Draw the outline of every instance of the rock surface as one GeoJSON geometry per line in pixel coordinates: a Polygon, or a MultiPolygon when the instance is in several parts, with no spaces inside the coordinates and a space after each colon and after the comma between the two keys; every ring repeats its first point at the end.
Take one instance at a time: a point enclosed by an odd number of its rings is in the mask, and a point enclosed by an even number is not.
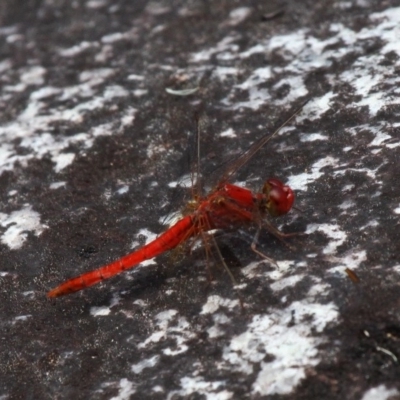
{"type": "Polygon", "coordinates": [[[240,399],[400,399],[399,362],[400,353],[399,296],[400,261],[399,108],[400,7],[397,1],[268,1],[66,1],[4,2],[0,9],[0,251],[0,309],[1,331],[0,364],[0,399],[240,399]],[[267,177],[279,177],[296,191],[298,208],[276,222],[283,231],[307,233],[287,240],[293,250],[265,232],[260,236],[259,249],[279,263],[278,269],[261,260],[248,248],[252,237],[242,233],[218,233],[217,240],[226,261],[240,285],[237,292],[222,267],[207,266],[200,246],[181,254],[165,255],[81,293],[53,300],[46,299],[46,292],[63,280],[102,265],[126,253],[166,229],[165,219],[183,207],[192,192],[184,187],[195,161],[197,125],[201,133],[201,170],[208,190],[217,182],[227,163],[265,134],[274,131],[306,97],[311,99],[299,116],[235,175],[233,181],[257,189],[267,177]],[[181,97],[179,91],[197,88],[197,92],[181,97]]]}

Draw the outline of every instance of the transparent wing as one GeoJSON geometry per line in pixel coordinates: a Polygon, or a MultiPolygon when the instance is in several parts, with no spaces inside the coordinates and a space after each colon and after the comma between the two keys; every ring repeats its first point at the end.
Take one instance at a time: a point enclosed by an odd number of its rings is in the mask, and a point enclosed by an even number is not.
{"type": "Polygon", "coordinates": [[[307,99],[284,123],[271,134],[268,134],[261,138],[251,146],[229,165],[222,176],[221,181],[222,183],[227,181],[243,166],[268,142],[275,136],[279,133],[280,130],[284,127],[297,116],[307,103],[311,99],[307,99]]]}

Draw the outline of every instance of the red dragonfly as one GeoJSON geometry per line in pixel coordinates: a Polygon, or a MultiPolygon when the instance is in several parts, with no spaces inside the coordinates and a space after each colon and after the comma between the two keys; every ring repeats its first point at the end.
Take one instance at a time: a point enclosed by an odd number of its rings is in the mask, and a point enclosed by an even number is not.
{"type": "Polygon", "coordinates": [[[229,166],[216,188],[205,197],[195,196],[194,202],[191,206],[192,212],[181,219],[150,243],[115,261],[102,267],[70,279],[48,292],[47,296],[51,298],[66,295],[89,287],[135,266],[146,260],[150,259],[176,247],[190,239],[201,237],[207,246],[207,237],[206,232],[215,229],[230,229],[244,225],[257,224],[258,229],[251,247],[253,251],[275,264],[274,260],[267,257],[256,249],[256,243],[260,229],[264,226],[273,234],[281,239],[291,234],[284,234],[272,225],[266,218],[268,214],[273,217],[283,215],[289,212],[294,202],[294,194],[291,188],[275,178],[268,179],[259,194],[227,182],[235,172],[249,161],[259,150],[301,111],[305,104],[304,102],[301,107],[294,113],[272,134],[264,136],[239,157],[229,166]]]}

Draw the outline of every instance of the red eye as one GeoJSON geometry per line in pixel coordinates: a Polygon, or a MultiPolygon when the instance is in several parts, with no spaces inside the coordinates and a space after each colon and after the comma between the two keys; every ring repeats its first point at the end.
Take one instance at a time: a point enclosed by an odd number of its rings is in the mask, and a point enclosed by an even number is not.
{"type": "Polygon", "coordinates": [[[272,216],[277,216],[285,214],[289,212],[292,207],[294,200],[294,193],[290,187],[285,185],[277,179],[272,178],[272,179],[267,180],[264,186],[263,192],[267,197],[268,204],[267,208],[272,216]]]}

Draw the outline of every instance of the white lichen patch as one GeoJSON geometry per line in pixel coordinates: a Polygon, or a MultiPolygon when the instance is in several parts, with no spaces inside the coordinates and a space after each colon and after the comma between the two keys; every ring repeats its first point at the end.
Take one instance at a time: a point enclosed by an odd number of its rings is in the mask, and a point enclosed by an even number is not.
{"type": "Polygon", "coordinates": [[[96,42],[92,42],[84,41],[80,43],[69,48],[61,49],[58,53],[63,57],[74,57],[80,54],[89,49],[98,47],[100,43],[96,42]]]}
{"type": "Polygon", "coordinates": [[[111,301],[109,306],[93,307],[91,307],[90,312],[91,315],[95,317],[102,316],[106,316],[110,315],[111,311],[111,308],[119,304],[120,303],[120,299],[119,295],[115,294],[112,297],[111,301]]]}
{"type": "Polygon", "coordinates": [[[389,389],[383,384],[376,387],[370,389],[366,392],[364,394],[361,400],[389,400],[398,396],[400,392],[396,389],[389,389]]]}
{"type": "Polygon", "coordinates": [[[20,78],[20,82],[14,85],[4,85],[3,90],[6,92],[22,92],[26,90],[30,86],[36,86],[44,84],[44,79],[46,72],[45,68],[41,66],[37,65],[38,66],[24,67],[19,70],[20,78]]]}
{"type": "Polygon", "coordinates": [[[203,306],[201,313],[202,314],[210,314],[216,312],[219,308],[223,307],[224,308],[232,309],[239,306],[239,300],[235,300],[225,299],[217,295],[212,295],[208,297],[207,301],[203,306]]]}
{"type": "Polygon", "coordinates": [[[347,277],[346,273],[346,269],[355,270],[359,268],[360,264],[367,260],[367,254],[366,250],[353,250],[348,252],[344,256],[340,257],[335,257],[330,260],[336,264],[336,265],[328,270],[329,273],[334,273],[338,272],[347,277]]]}
{"type": "Polygon", "coordinates": [[[120,41],[122,40],[131,39],[132,35],[130,32],[117,32],[113,33],[105,35],[101,38],[101,42],[105,44],[108,44],[120,41]]]}
{"type": "Polygon", "coordinates": [[[260,274],[260,269],[258,268],[260,264],[259,262],[253,262],[249,264],[241,269],[241,273],[249,279],[252,279],[259,276],[260,274]]]}
{"type": "Polygon", "coordinates": [[[214,325],[210,326],[207,330],[207,334],[210,339],[217,338],[226,334],[225,330],[230,328],[229,327],[232,322],[232,319],[230,318],[225,314],[221,312],[217,312],[213,314],[212,313],[212,317],[214,325]]]}
{"type": "Polygon", "coordinates": [[[121,121],[121,125],[124,127],[132,125],[134,121],[135,117],[136,114],[138,110],[137,109],[133,107],[129,107],[124,113],[122,116],[121,121]]]}
{"type": "Polygon", "coordinates": [[[315,301],[318,295],[319,300],[320,298],[329,295],[329,292],[330,286],[322,281],[314,277],[313,278],[313,284],[308,291],[306,296],[310,301],[314,301],[315,298],[315,301]]]}
{"type": "Polygon", "coordinates": [[[300,141],[303,142],[313,142],[319,140],[324,141],[328,140],[328,136],[320,134],[321,133],[313,133],[309,134],[301,134],[300,137],[300,141]]]}
{"type": "Polygon", "coordinates": [[[0,213],[0,224],[5,230],[1,235],[1,242],[9,247],[10,249],[15,250],[21,248],[28,236],[28,232],[32,232],[35,236],[39,236],[48,226],[40,222],[40,214],[32,209],[31,205],[26,205],[20,210],[14,211],[9,214],[0,213]]]}
{"type": "Polygon", "coordinates": [[[23,315],[15,317],[13,321],[13,324],[18,323],[16,322],[26,321],[31,318],[32,318],[32,315],[30,314],[26,315],[23,315]]]}
{"type": "MultiPolygon", "coordinates": [[[[55,163],[54,170],[59,173],[74,161],[76,154],[66,150],[72,145],[82,149],[87,149],[92,146],[95,138],[99,136],[110,135],[120,131],[121,127],[130,124],[134,117],[133,108],[125,112],[123,124],[118,121],[112,124],[106,124],[92,128],[88,133],[79,132],[67,135],[54,134],[54,123],[59,122],[78,123],[84,121],[86,114],[91,111],[103,108],[116,98],[128,96],[128,91],[119,85],[108,85],[98,94],[98,86],[103,83],[115,73],[113,69],[103,68],[81,72],[78,85],[63,88],[49,87],[42,87],[31,93],[28,104],[12,122],[0,125],[0,174],[6,170],[12,170],[17,162],[23,167],[27,167],[30,160],[42,158],[48,156],[55,163]],[[74,106],[66,108],[59,106],[55,108],[49,108],[46,102],[51,96],[51,100],[63,102],[67,100],[88,99],[74,106]],[[24,149],[21,155],[20,148],[24,149]]],[[[31,85],[41,85],[46,72],[44,68],[38,66],[28,69],[20,69],[20,84],[24,87],[31,85]]]]}
{"type": "Polygon", "coordinates": [[[229,128],[219,134],[220,137],[226,137],[233,138],[237,137],[237,136],[233,129],[231,128],[229,128]]]}
{"type": "Polygon", "coordinates": [[[280,279],[270,285],[270,288],[274,291],[278,291],[282,290],[287,287],[292,287],[294,286],[304,278],[304,274],[297,274],[295,275],[280,279]]]}
{"type": "Polygon", "coordinates": [[[222,54],[231,50],[237,50],[239,46],[232,44],[236,38],[234,37],[227,37],[218,42],[214,47],[210,46],[206,49],[191,55],[191,61],[195,63],[209,61],[213,55],[218,54],[222,54]]]}
{"type": "Polygon", "coordinates": [[[332,108],[334,98],[338,95],[331,91],[326,93],[320,97],[313,98],[306,104],[304,108],[304,112],[297,117],[297,121],[300,122],[306,118],[310,120],[316,120],[320,118],[325,113],[332,108]]]}
{"type": "Polygon", "coordinates": [[[338,170],[333,172],[336,176],[344,175],[350,171],[358,173],[365,175],[375,182],[376,183],[380,183],[380,182],[377,178],[377,173],[382,166],[383,164],[374,169],[361,167],[359,168],[354,168],[346,166],[340,167],[342,168],[338,170]]]}
{"type": "Polygon", "coordinates": [[[181,378],[180,383],[181,389],[179,390],[172,391],[167,395],[167,400],[178,398],[186,398],[190,397],[194,395],[196,396],[200,395],[207,400],[228,400],[233,398],[233,394],[230,390],[223,389],[226,385],[226,381],[210,381],[201,376],[189,377],[190,376],[181,378]]]}
{"type": "Polygon", "coordinates": [[[125,378],[124,378],[119,381],[118,394],[109,399],[112,400],[127,400],[131,399],[131,396],[136,393],[136,388],[133,382],[132,382],[125,378]]]}
{"type": "MultiPolygon", "coordinates": [[[[352,108],[367,106],[371,116],[375,116],[382,109],[400,102],[397,90],[400,80],[396,71],[399,66],[399,61],[389,65],[383,61],[388,53],[393,52],[399,55],[398,37],[400,36],[400,8],[391,8],[379,13],[374,13],[369,16],[369,22],[360,30],[354,30],[340,23],[332,22],[324,32],[328,32],[328,37],[321,38],[312,33],[306,28],[281,35],[275,35],[241,52],[237,51],[236,41],[240,39],[240,35],[227,36],[218,43],[191,55],[191,62],[203,64],[214,57],[220,60],[238,61],[259,53],[268,58],[277,52],[287,63],[281,67],[266,67],[251,71],[250,75],[232,87],[232,91],[222,101],[223,105],[235,110],[244,107],[257,110],[271,100],[271,91],[281,87],[288,88],[288,94],[280,101],[284,104],[308,94],[304,81],[304,71],[310,71],[320,68],[329,68],[335,60],[340,61],[344,57],[353,54],[357,56],[352,67],[337,76],[330,75],[329,80],[337,85],[349,85],[361,100],[350,105],[352,108]],[[384,44],[378,51],[365,53],[364,49],[366,41],[376,39],[384,44]],[[246,91],[247,100],[238,102],[235,93],[246,91]],[[381,82],[390,82],[390,85],[382,85],[381,82]],[[269,89],[265,84],[271,84],[269,89]]],[[[332,107],[332,102],[337,94],[330,92],[320,98],[318,108],[313,111],[313,100],[305,107],[311,110],[305,114],[308,119],[314,119],[332,107]]],[[[239,16],[238,21],[246,17],[246,8],[235,9],[232,13],[239,16]]]]}
{"type": "MultiPolygon", "coordinates": [[[[242,269],[242,274],[249,279],[253,279],[257,277],[267,278],[274,281],[278,281],[286,278],[286,275],[289,274],[295,270],[295,269],[301,265],[295,263],[293,260],[276,260],[277,267],[274,265],[271,270],[270,267],[266,268],[266,263],[269,267],[270,264],[266,261],[262,262],[253,262],[248,265],[242,269]]],[[[288,284],[291,281],[287,281],[288,284]]]]}
{"type": "Polygon", "coordinates": [[[304,301],[293,303],[283,310],[269,309],[267,314],[254,316],[246,331],[232,339],[229,345],[224,348],[223,355],[223,362],[219,363],[219,368],[232,370],[247,374],[253,374],[255,365],[261,367],[253,384],[253,392],[263,396],[275,394],[288,394],[305,378],[308,367],[317,365],[320,361],[318,346],[325,341],[322,335],[316,336],[314,332],[322,333],[326,326],[337,321],[338,313],[335,304],[315,304],[304,301]],[[272,361],[264,361],[267,355],[273,358],[272,361]]]}
{"type": "Polygon", "coordinates": [[[45,68],[41,66],[33,66],[22,70],[22,71],[20,78],[21,82],[22,83],[26,85],[42,85],[44,82],[44,76],[46,72],[45,68]]]}
{"type": "Polygon", "coordinates": [[[127,193],[129,190],[129,186],[127,185],[125,185],[121,187],[117,190],[117,194],[121,195],[127,193]]]}
{"type": "Polygon", "coordinates": [[[234,9],[229,13],[229,17],[228,24],[232,26],[238,25],[239,24],[249,17],[252,11],[252,9],[248,7],[241,7],[234,9]]]}
{"type": "Polygon", "coordinates": [[[60,181],[58,182],[54,182],[50,184],[49,188],[55,190],[62,187],[65,187],[67,183],[66,181],[60,181]]]}
{"type": "Polygon", "coordinates": [[[244,90],[247,90],[264,82],[270,78],[271,78],[272,74],[271,67],[267,66],[265,67],[258,68],[254,70],[253,70],[251,74],[245,81],[238,85],[237,84],[237,88],[244,90]]]}
{"type": "Polygon", "coordinates": [[[207,329],[207,333],[209,338],[212,339],[222,336],[223,336],[224,332],[221,328],[215,325],[207,329]]]}
{"type": "Polygon", "coordinates": [[[104,306],[102,307],[92,307],[90,311],[90,314],[95,317],[100,316],[108,316],[111,312],[111,311],[109,307],[104,307],[104,306]]]}
{"type": "Polygon", "coordinates": [[[186,318],[178,316],[177,310],[167,310],[156,315],[154,319],[156,330],[144,341],[137,345],[138,349],[144,349],[162,341],[167,338],[170,340],[173,339],[175,343],[173,347],[163,347],[162,352],[165,356],[175,356],[185,352],[189,349],[187,342],[195,338],[196,334],[194,333],[190,324],[186,319],[186,318]]]}
{"type": "Polygon", "coordinates": [[[354,208],[356,204],[355,203],[354,201],[350,200],[344,200],[338,207],[339,209],[346,210],[352,208],[354,208]]]}
{"type": "Polygon", "coordinates": [[[343,231],[339,225],[335,224],[329,224],[310,224],[308,225],[305,233],[310,234],[316,232],[320,232],[326,235],[330,240],[328,244],[323,248],[323,253],[329,255],[334,254],[339,246],[343,244],[347,238],[347,233],[343,231]]]}
{"type": "Polygon", "coordinates": [[[145,239],[143,243],[138,240],[134,240],[131,244],[131,249],[134,249],[140,247],[145,244],[149,243],[157,238],[157,234],[145,228],[143,228],[138,231],[136,235],[137,238],[142,237],[145,239]]]}
{"type": "Polygon", "coordinates": [[[133,364],[131,367],[132,372],[136,374],[140,374],[144,369],[148,368],[152,368],[157,365],[160,359],[160,358],[159,354],[148,359],[144,359],[138,363],[137,364],[133,364]]]}
{"type": "Polygon", "coordinates": [[[330,156],[327,156],[315,162],[308,170],[310,172],[306,172],[296,175],[292,175],[288,180],[287,184],[294,190],[299,190],[306,191],[309,184],[312,183],[319,178],[324,175],[323,169],[329,167],[337,167],[340,165],[338,159],[330,156]]]}
{"type": "Polygon", "coordinates": [[[189,189],[193,187],[193,185],[196,185],[196,181],[192,174],[185,174],[175,181],[168,183],[168,186],[171,188],[181,187],[185,188],[189,188],[189,189]]]}

